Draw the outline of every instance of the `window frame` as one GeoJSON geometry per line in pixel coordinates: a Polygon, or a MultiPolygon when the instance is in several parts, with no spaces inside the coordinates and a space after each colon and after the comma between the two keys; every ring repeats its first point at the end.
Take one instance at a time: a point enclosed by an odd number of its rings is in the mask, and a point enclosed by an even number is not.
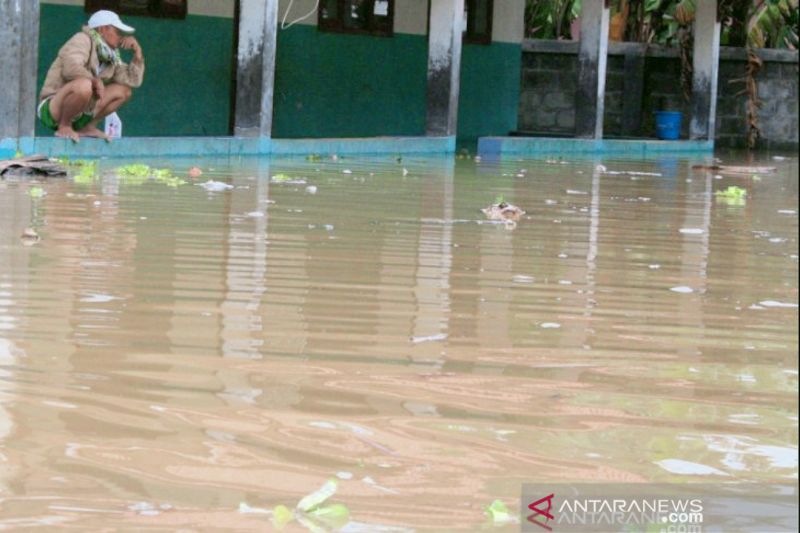
{"type": "Polygon", "coordinates": [[[126,7],[121,5],[121,0],[84,0],[84,12],[90,14],[102,9],[107,9],[115,12],[120,15],[137,16],[141,16],[154,18],[185,19],[188,11],[188,0],[170,0],[166,3],[161,0],[142,0],[142,3],[147,5],[140,7],[126,7]]]}
{"type": "MultiPolygon", "coordinates": [[[[317,25],[318,31],[329,33],[364,35],[380,37],[393,37],[394,33],[394,26],[395,0],[386,0],[389,2],[387,19],[384,27],[374,25],[374,18],[368,19],[373,27],[365,28],[350,28],[345,26],[344,21],[345,9],[347,0],[336,0],[337,6],[338,17],[334,19],[323,17],[323,2],[321,1],[318,8],[317,25]]],[[[374,13],[374,2],[377,0],[366,0],[372,3],[372,8],[369,12],[374,13]]]]}
{"type": "Polygon", "coordinates": [[[492,43],[493,29],[493,24],[494,0],[483,0],[487,10],[487,25],[488,29],[486,33],[475,33],[475,21],[474,14],[477,10],[476,7],[481,0],[464,0],[465,9],[467,10],[467,21],[466,27],[463,33],[463,42],[467,44],[489,45],[492,43]]]}

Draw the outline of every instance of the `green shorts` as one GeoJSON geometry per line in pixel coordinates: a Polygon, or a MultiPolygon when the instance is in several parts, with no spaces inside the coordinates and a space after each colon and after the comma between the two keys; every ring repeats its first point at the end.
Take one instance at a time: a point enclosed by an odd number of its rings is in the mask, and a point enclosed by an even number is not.
{"type": "MultiPolygon", "coordinates": [[[[37,111],[37,115],[43,125],[48,128],[54,131],[58,130],[59,124],[52,115],[50,109],[50,104],[51,98],[48,98],[41,102],[37,111]]],[[[75,131],[82,129],[92,121],[94,117],[92,114],[86,113],[82,113],[72,122],[72,126],[75,131]]]]}

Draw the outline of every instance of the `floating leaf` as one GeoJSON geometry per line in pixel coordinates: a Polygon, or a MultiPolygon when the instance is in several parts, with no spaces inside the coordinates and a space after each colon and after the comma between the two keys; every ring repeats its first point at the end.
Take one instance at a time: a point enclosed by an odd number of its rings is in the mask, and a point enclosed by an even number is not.
{"type": "Polygon", "coordinates": [[[747,190],[743,188],[735,186],[730,186],[723,191],[717,191],[716,194],[718,197],[737,198],[743,198],[747,196],[747,190]]]}
{"type": "Polygon", "coordinates": [[[121,176],[148,177],[151,174],[151,170],[149,166],[145,164],[132,164],[117,168],[117,173],[121,176]]]}
{"type": "Polygon", "coordinates": [[[310,154],[306,156],[306,160],[312,162],[318,162],[322,160],[322,157],[318,154],[310,154]]]}
{"type": "Polygon", "coordinates": [[[515,517],[511,513],[506,505],[501,500],[495,500],[492,504],[486,507],[485,512],[493,523],[498,524],[515,521],[515,517]]]}
{"type": "Polygon", "coordinates": [[[31,187],[28,192],[29,195],[33,198],[40,198],[45,197],[46,193],[42,187],[31,187]]]}
{"type": "Polygon", "coordinates": [[[292,180],[292,177],[286,174],[281,173],[272,176],[271,180],[278,183],[290,181],[292,180]]]}
{"type": "Polygon", "coordinates": [[[308,513],[311,516],[322,521],[336,529],[340,528],[350,521],[350,511],[344,504],[339,504],[327,505],[329,506],[319,507],[314,509],[308,513]]]}
{"type": "Polygon", "coordinates": [[[335,479],[329,479],[320,489],[306,496],[299,501],[297,505],[297,509],[303,512],[310,512],[334,495],[339,485],[335,479]]]}
{"type": "Polygon", "coordinates": [[[282,529],[283,527],[294,519],[294,515],[292,511],[283,505],[277,505],[273,510],[272,522],[274,526],[278,529],[282,529]]]}

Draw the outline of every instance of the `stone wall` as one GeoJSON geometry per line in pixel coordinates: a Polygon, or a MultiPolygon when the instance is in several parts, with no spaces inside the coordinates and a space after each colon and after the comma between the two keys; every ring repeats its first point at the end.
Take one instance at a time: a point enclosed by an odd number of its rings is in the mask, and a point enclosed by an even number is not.
{"type": "MultiPolygon", "coordinates": [[[[607,67],[604,126],[605,136],[610,138],[629,137],[655,137],[655,110],[683,111],[682,138],[688,138],[690,107],[682,95],[678,50],[657,46],[646,47],[637,43],[610,43],[607,67]]],[[[529,40],[523,44],[523,50],[518,128],[521,133],[552,136],[572,136],[575,122],[575,98],[577,78],[577,42],[529,40]]],[[[798,142],[798,52],[781,50],[758,50],[764,66],[756,77],[762,106],[758,116],[762,132],[759,147],[797,149],[798,142]]],[[[716,144],[720,147],[744,147],[747,135],[746,96],[737,94],[744,88],[743,83],[733,81],[744,76],[747,61],[744,49],[721,48],[716,126],[716,144]]]]}

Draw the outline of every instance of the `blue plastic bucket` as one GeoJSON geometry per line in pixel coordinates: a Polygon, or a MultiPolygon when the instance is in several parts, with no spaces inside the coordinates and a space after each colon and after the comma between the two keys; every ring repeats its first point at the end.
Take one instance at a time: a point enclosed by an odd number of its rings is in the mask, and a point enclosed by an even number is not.
{"type": "Polygon", "coordinates": [[[655,113],[656,121],[656,137],[663,140],[674,140],[679,139],[681,127],[682,113],[673,111],[660,111],[655,113]]]}

